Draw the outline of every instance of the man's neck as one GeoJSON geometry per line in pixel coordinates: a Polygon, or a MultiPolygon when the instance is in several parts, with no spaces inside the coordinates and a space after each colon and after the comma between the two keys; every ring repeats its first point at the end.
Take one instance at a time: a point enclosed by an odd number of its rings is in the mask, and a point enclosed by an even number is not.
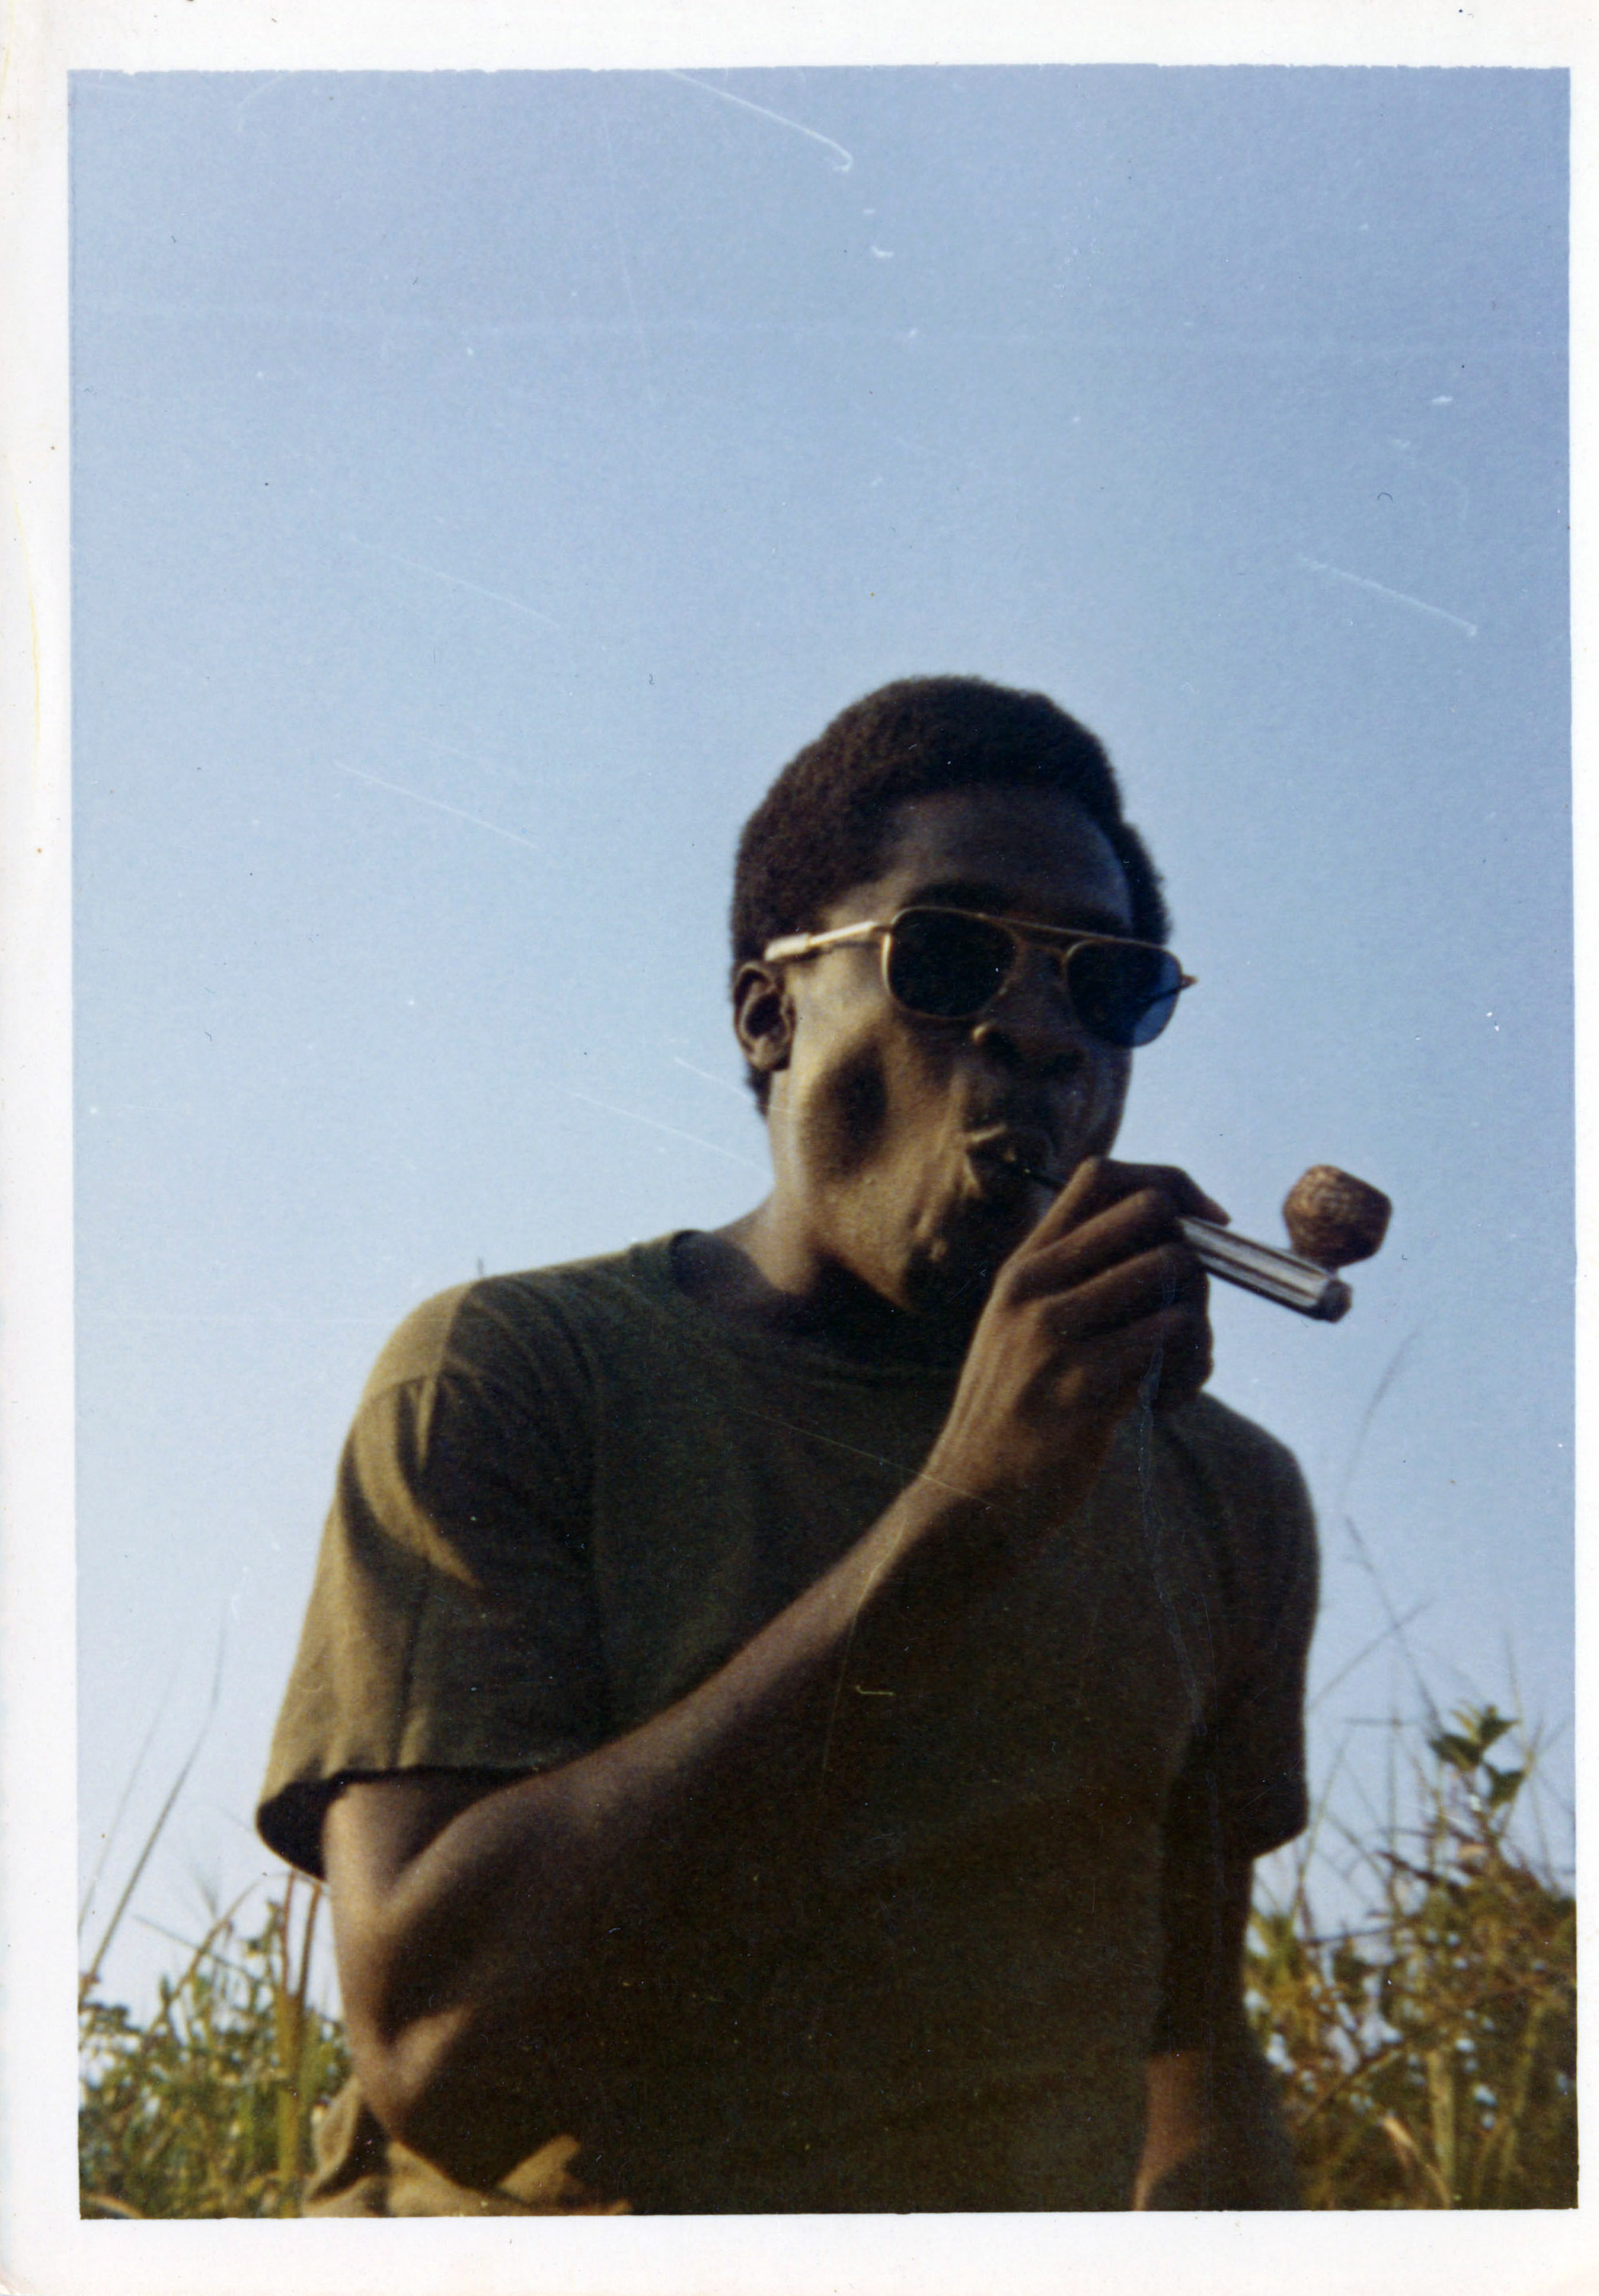
{"type": "Polygon", "coordinates": [[[718,1230],[683,1236],[675,1253],[674,1268],[679,1286],[698,1304],[748,1330],[803,1341],[856,1361],[951,1365],[964,1357],[976,1314],[969,1310],[947,1317],[914,1312],[890,1300],[821,1253],[783,1220],[774,1199],[718,1230]]]}

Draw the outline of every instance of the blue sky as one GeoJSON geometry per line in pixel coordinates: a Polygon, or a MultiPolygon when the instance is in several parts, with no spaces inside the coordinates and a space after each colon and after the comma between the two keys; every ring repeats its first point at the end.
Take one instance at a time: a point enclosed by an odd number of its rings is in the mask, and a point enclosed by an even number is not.
{"type": "MultiPolygon", "coordinates": [[[[1216,1390],[1295,1446],[1322,1509],[1326,1565],[1313,1759],[1357,1816],[1374,1723],[1417,1696],[1386,1627],[1397,1616],[1439,1703],[1482,1694],[1547,1726],[1561,1793],[1571,1698],[1569,735],[1564,383],[1565,79],[1546,72],[1054,67],[474,75],[79,75],[73,102],[74,646],[81,1833],[91,1866],[148,1726],[157,1731],[107,1871],[114,1882],[200,1724],[222,1640],[218,1710],[141,1906],[153,1921],[192,1927],[197,1876],[229,1892],[266,1866],[247,1825],[343,1427],[383,1333],[415,1300],[475,1271],[546,1263],[735,1214],[761,1192],[765,1152],[724,1013],[724,912],[736,829],[779,766],[846,700],[893,675],[953,668],[1046,688],[1103,734],[1167,877],[1180,955],[1201,983],[1138,1070],[1124,1146],[1188,1168],[1256,1234],[1306,1163],[1340,1161],[1395,1196],[1394,1234],[1336,1331],[1221,1296],[1216,1390]]],[[[167,1948],[131,1931],[116,1970],[136,1985],[167,1948]]]]}

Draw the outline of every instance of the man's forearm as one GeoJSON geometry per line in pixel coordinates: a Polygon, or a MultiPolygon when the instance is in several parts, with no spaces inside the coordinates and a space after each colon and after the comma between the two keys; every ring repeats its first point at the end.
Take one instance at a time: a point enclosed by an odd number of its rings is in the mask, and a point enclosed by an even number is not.
{"type": "Polygon", "coordinates": [[[520,2134],[511,2123],[490,2133],[482,2108],[488,2093],[525,2094],[529,2049],[557,2082],[562,2060],[591,2068],[648,2047],[652,1999],[670,2017],[670,1986],[659,1983],[679,1934],[699,1944],[716,1932],[745,1949],[780,1936],[802,1913],[833,1818],[854,1800],[860,1759],[895,1722],[895,1707],[936,1691],[946,1677],[945,1645],[960,1628],[972,1573],[1005,1568],[1004,1533],[960,1515],[959,1499],[914,1485],[847,1557],[693,1693],[635,1731],[557,1770],[492,1791],[411,1841],[405,1838],[405,1784],[353,1784],[329,1812],[325,1839],[351,2038],[371,2101],[392,2129],[458,2172],[480,2180],[513,2164],[520,2134]],[[399,1811],[401,1831],[388,1845],[372,1831],[399,1811]],[[470,2093],[479,2106],[465,2128],[456,2101],[470,2093]],[[855,1683],[894,1697],[851,1695],[855,1683]]]}

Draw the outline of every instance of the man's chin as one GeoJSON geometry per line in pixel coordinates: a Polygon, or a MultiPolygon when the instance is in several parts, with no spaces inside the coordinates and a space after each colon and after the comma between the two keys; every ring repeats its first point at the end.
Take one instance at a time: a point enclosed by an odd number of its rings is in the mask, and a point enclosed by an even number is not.
{"type": "Polygon", "coordinates": [[[1027,1191],[1027,1198],[1013,1194],[1002,1202],[989,1198],[971,1198],[962,1205],[959,1216],[945,1223],[937,1234],[920,1240],[906,1269],[904,1288],[906,1303],[913,1313],[962,1327],[974,1324],[1004,1262],[1030,1233],[1041,1213],[1037,1191],[1027,1191]]]}

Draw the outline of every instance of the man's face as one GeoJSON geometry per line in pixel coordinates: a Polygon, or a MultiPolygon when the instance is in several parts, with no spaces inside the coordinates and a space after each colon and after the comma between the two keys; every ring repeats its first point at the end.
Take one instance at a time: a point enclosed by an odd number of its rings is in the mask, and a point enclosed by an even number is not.
{"type": "MultiPolygon", "coordinates": [[[[928,1020],[898,1010],[883,987],[880,943],[830,950],[784,969],[792,1030],[787,1065],[775,1074],[769,1116],[781,1193],[807,1224],[809,1245],[822,1259],[903,1308],[963,1318],[978,1311],[998,1266],[1040,1218],[1049,1195],[1016,1169],[1016,1160],[1064,1175],[1085,1156],[1109,1151],[1121,1120],[1131,1058],[1078,1027],[1053,965],[1031,949],[1007,990],[975,1022],[928,1020]]],[[[818,929],[888,918],[914,902],[961,906],[1025,922],[1127,934],[1132,913],[1125,875],[1104,834],[1062,793],[979,786],[908,801],[895,811],[880,874],[831,906],[818,929]]]]}

